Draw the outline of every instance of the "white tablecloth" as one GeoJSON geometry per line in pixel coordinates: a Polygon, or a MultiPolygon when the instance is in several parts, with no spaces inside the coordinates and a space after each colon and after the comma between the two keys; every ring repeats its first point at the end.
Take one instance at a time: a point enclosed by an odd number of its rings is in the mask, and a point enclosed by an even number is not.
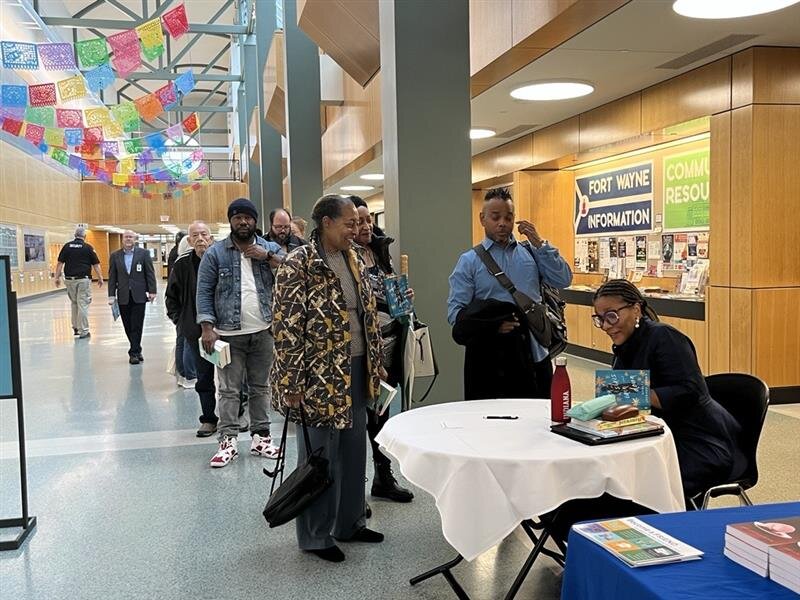
{"type": "Polygon", "coordinates": [[[466,560],[472,560],[500,542],[524,520],[549,512],[569,499],[598,497],[606,492],[620,498],[633,500],[657,512],[684,511],[683,493],[676,451],[671,433],[668,429],[660,436],[600,446],[588,446],[550,432],[549,400],[483,400],[435,405],[404,412],[390,419],[376,438],[380,446],[397,459],[402,473],[411,482],[434,496],[440,514],[445,538],[466,560]],[[518,420],[486,420],[485,415],[518,415],[518,420]]]}

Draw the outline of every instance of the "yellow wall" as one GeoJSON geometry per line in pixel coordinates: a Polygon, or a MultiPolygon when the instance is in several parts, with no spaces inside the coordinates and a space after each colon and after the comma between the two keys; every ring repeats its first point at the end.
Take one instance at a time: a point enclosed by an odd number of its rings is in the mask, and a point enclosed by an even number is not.
{"type": "Polygon", "coordinates": [[[55,286],[50,276],[54,270],[57,255],[61,245],[72,238],[76,224],[80,222],[80,181],[0,140],[0,224],[16,227],[19,262],[19,268],[12,270],[12,288],[22,297],[53,290],[55,286]],[[24,231],[45,236],[46,259],[44,263],[24,263],[24,231]]]}

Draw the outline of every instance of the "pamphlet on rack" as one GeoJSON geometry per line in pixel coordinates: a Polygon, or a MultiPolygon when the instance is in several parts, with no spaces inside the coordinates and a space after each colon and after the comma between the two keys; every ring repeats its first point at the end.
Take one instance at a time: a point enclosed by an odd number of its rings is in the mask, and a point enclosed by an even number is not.
{"type": "Polygon", "coordinates": [[[202,339],[198,339],[199,351],[202,358],[210,362],[219,368],[223,368],[231,362],[230,347],[228,343],[221,340],[217,340],[214,345],[214,351],[210,354],[206,352],[203,346],[202,339]]]}
{"type": "Polygon", "coordinates": [[[612,393],[616,397],[617,405],[629,404],[635,407],[643,414],[650,414],[650,375],[648,370],[597,370],[595,374],[595,393],[597,397],[612,393]]]}
{"type": "Polygon", "coordinates": [[[637,567],[681,562],[700,559],[703,552],[680,541],[650,526],[636,518],[619,519],[578,524],[573,526],[574,531],[601,546],[631,567],[637,567]]]}

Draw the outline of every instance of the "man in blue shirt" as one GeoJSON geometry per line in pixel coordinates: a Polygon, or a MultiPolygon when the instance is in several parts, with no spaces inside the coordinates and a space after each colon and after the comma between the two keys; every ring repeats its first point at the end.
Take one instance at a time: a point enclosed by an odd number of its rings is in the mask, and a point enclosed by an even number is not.
{"type": "MultiPolygon", "coordinates": [[[[572,280],[572,272],[568,264],[560,255],[558,250],[541,237],[533,224],[524,220],[517,222],[519,232],[529,240],[520,244],[513,235],[515,220],[513,200],[507,188],[495,188],[487,192],[479,219],[485,230],[485,238],[481,243],[518,290],[530,297],[535,302],[541,302],[540,280],[557,288],[568,287],[572,280]]],[[[477,301],[497,301],[513,304],[512,296],[489,271],[475,251],[471,249],[461,255],[450,278],[450,293],[448,299],[448,322],[455,326],[460,312],[477,301]]],[[[529,341],[532,357],[535,367],[532,373],[514,373],[513,377],[529,377],[535,380],[534,388],[539,398],[549,398],[552,369],[547,349],[543,347],[530,334],[529,341]]],[[[487,349],[494,343],[503,344],[504,336],[521,332],[518,328],[527,326],[520,318],[500,321],[493,331],[491,340],[484,340],[487,349]]],[[[481,377],[490,378],[505,374],[484,372],[481,377]]]]}

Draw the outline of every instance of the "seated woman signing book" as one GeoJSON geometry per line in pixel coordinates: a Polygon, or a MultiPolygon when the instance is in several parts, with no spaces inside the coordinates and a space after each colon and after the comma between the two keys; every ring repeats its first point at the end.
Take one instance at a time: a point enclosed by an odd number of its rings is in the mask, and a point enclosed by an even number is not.
{"type": "Polygon", "coordinates": [[[595,294],[593,322],[596,327],[603,329],[613,342],[613,369],[650,370],[650,398],[653,414],[664,419],[672,432],[676,445],[685,496],[691,497],[714,485],[724,483],[744,470],[745,460],[736,445],[740,427],[735,418],[711,397],[698,364],[695,349],[689,338],[669,325],[658,322],[658,317],[635,286],[626,280],[612,280],[600,287],[595,294]]]}

